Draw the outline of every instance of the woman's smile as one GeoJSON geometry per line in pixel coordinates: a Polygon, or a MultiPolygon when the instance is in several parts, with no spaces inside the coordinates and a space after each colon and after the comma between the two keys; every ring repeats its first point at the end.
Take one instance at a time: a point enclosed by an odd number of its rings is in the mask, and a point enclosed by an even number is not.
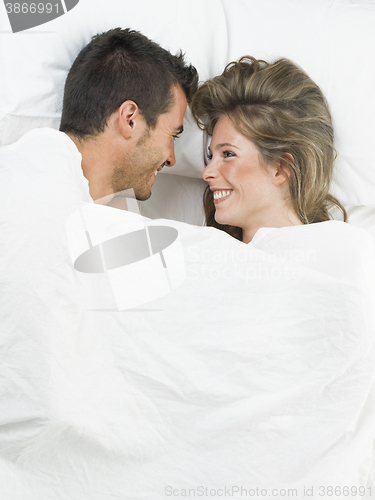
{"type": "Polygon", "coordinates": [[[223,190],[217,189],[219,190],[213,190],[213,195],[214,203],[216,204],[221,203],[229,198],[232,193],[233,190],[223,190]]]}

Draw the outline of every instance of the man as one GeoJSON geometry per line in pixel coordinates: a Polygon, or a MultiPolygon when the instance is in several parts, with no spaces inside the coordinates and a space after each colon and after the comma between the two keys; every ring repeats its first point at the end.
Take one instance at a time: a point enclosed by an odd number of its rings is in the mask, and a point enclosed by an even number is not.
{"type": "Polygon", "coordinates": [[[90,195],[94,200],[112,193],[133,188],[137,199],[144,200],[149,198],[155,177],[164,165],[171,166],[175,164],[174,141],[184,129],[182,123],[186,107],[197,87],[197,73],[194,67],[185,65],[182,54],[174,56],[138,32],[118,28],[96,36],[79,54],[67,76],[60,129],[71,138],[82,156],[82,171],[89,183],[90,195]]]}
{"type": "MultiPolygon", "coordinates": [[[[63,262],[70,263],[65,226],[69,216],[85,203],[111,198],[114,193],[132,189],[137,199],[146,200],[151,196],[151,188],[157,174],[165,165],[170,166],[175,164],[174,141],[183,130],[183,119],[187,105],[197,88],[198,76],[195,67],[186,64],[181,53],[175,56],[137,31],[117,28],[93,37],[90,43],[82,49],[72,66],[66,79],[60,131],[44,128],[31,130],[15,143],[0,149],[0,209],[1,217],[11,233],[1,258],[6,267],[7,257],[19,271],[19,276],[27,277],[32,255],[34,272],[45,270],[45,262],[51,270],[63,262]],[[14,261],[14,252],[28,248],[28,253],[14,261]]],[[[111,200],[112,206],[123,206],[111,200]]]]}
{"type": "MultiPolygon", "coordinates": [[[[58,376],[69,356],[70,349],[66,342],[79,342],[85,331],[82,326],[84,321],[98,321],[86,313],[86,300],[71,261],[66,225],[70,215],[83,206],[119,191],[133,189],[138,200],[146,200],[150,195],[156,172],[175,163],[174,140],[181,133],[186,106],[197,86],[197,73],[194,67],[185,64],[182,54],[175,56],[136,31],[115,29],[96,36],[79,54],[67,76],[60,131],[46,128],[32,130],[15,143],[0,149],[0,248],[0,321],[3,368],[2,386],[4,390],[0,403],[0,437],[1,461],[8,472],[22,455],[34,456],[31,469],[46,468],[35,463],[43,459],[43,454],[32,450],[34,444],[46,450],[44,436],[49,436],[48,442],[55,443],[61,429],[56,417],[65,393],[55,376],[64,384],[67,378],[58,376]],[[10,447],[5,423],[10,425],[14,431],[10,447]]],[[[21,470],[19,482],[11,473],[5,477],[2,487],[3,497],[14,498],[14,488],[23,488],[24,475],[21,470]]],[[[101,290],[113,308],[113,297],[101,290]]],[[[27,498],[23,490],[18,498],[27,498]]]]}
{"type": "Polygon", "coordinates": [[[174,55],[140,33],[129,29],[116,28],[93,37],[90,43],[84,47],[74,62],[67,76],[64,95],[60,132],[50,129],[35,129],[10,146],[0,150],[0,173],[10,189],[18,189],[20,185],[36,185],[34,191],[28,190],[29,201],[40,187],[40,178],[44,184],[42,195],[47,203],[56,204],[60,198],[62,211],[78,201],[91,202],[128,189],[133,189],[137,200],[147,200],[151,194],[151,188],[157,174],[165,165],[173,166],[175,162],[174,141],[183,130],[183,119],[187,105],[197,88],[198,76],[195,67],[185,64],[183,54],[174,55]],[[16,172],[22,173],[19,179],[16,172]],[[12,173],[7,169],[11,166],[12,173]]]}
{"type": "MultiPolygon", "coordinates": [[[[106,205],[113,194],[132,189],[138,201],[148,199],[157,174],[165,165],[171,166],[175,164],[174,141],[183,130],[183,120],[187,105],[197,88],[198,76],[195,67],[185,64],[183,54],[174,55],[136,31],[117,28],[95,36],[81,51],[71,67],[66,80],[60,130],[45,128],[31,130],[15,143],[0,149],[0,206],[1,222],[9,229],[1,234],[5,239],[0,264],[0,280],[4,278],[3,298],[8,294],[17,302],[4,305],[4,312],[8,307],[23,310],[27,300],[33,298],[35,305],[43,294],[51,298],[56,291],[67,285],[67,294],[73,298],[74,293],[67,281],[57,283],[58,269],[64,267],[74,282],[76,278],[72,264],[65,226],[70,216],[85,204],[105,199],[106,205]],[[28,287],[42,284],[41,275],[47,279],[42,294],[36,288],[34,295],[28,287]]],[[[46,314],[43,307],[31,320],[37,330],[40,318],[46,314]]],[[[124,207],[119,198],[108,202],[113,206],[124,207]]],[[[40,306],[29,305],[29,313],[40,306]]]]}

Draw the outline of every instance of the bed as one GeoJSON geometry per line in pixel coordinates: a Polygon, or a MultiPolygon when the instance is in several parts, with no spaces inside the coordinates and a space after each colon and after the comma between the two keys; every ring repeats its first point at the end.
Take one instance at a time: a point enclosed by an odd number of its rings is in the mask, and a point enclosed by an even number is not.
{"type": "Polygon", "coordinates": [[[1,208],[0,333],[0,494],[5,500],[159,500],[170,497],[245,498],[372,498],[375,494],[375,280],[375,172],[373,148],[375,105],[375,68],[373,62],[375,3],[367,0],[157,0],[108,0],[81,0],[64,15],[32,29],[13,34],[4,8],[0,7],[0,146],[1,208]],[[332,211],[332,221],[310,226],[260,230],[248,246],[215,229],[205,227],[201,200],[205,185],[201,177],[207,140],[187,112],[182,136],[176,143],[176,165],[157,176],[151,199],[138,204],[129,197],[129,212],[90,202],[76,203],[72,191],[55,172],[24,172],[25,185],[5,162],[13,143],[35,127],[58,129],[64,81],[73,59],[94,34],[118,26],[135,28],[173,52],[183,49],[203,81],[222,72],[226,64],[246,54],[269,60],[285,56],[301,65],[321,87],[330,104],[336,131],[337,164],[332,191],[349,211],[349,225],[332,211]],[[105,271],[83,257],[107,241],[114,245],[137,232],[161,242],[141,266],[136,259],[105,271]]]}

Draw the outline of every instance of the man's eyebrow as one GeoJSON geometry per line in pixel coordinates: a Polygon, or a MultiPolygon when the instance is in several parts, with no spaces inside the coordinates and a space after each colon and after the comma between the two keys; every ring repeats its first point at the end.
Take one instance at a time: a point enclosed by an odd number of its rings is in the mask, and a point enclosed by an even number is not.
{"type": "MultiPolygon", "coordinates": [[[[231,147],[238,149],[239,149],[238,147],[230,143],[219,143],[221,144],[217,144],[214,149],[219,149],[219,148],[228,146],[231,147]]],[[[209,145],[208,149],[211,153],[211,149],[209,145]]]]}

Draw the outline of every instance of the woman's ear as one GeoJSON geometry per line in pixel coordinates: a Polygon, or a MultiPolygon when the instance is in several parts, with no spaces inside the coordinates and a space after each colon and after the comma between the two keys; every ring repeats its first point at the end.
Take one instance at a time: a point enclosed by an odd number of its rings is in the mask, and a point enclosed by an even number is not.
{"type": "Polygon", "coordinates": [[[285,160],[280,160],[276,166],[276,170],[273,181],[274,185],[281,185],[287,181],[291,175],[291,168],[294,164],[294,160],[293,156],[289,153],[283,153],[285,160]]]}

